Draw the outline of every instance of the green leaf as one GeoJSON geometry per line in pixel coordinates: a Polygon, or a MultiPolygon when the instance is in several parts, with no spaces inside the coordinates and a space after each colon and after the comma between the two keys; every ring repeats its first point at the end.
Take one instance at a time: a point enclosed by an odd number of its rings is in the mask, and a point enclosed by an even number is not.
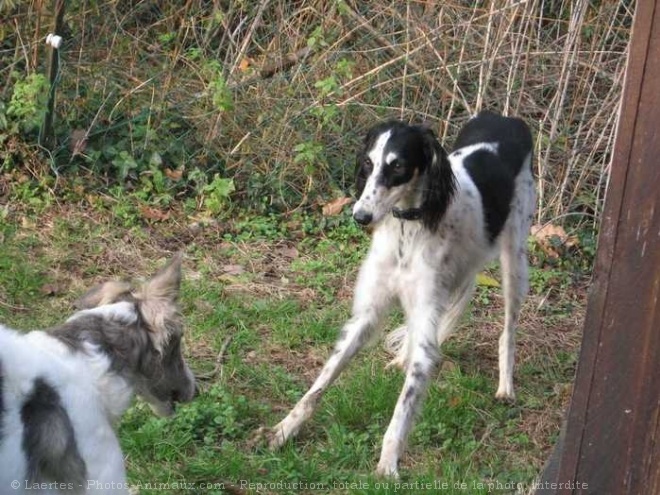
{"type": "Polygon", "coordinates": [[[476,275],[476,282],[478,286],[485,287],[500,287],[500,283],[492,277],[482,272],[476,275]]]}

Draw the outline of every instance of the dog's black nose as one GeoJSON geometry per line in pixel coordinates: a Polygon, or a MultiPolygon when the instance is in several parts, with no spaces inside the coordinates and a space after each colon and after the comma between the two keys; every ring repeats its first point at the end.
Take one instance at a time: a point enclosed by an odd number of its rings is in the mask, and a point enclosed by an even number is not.
{"type": "Polygon", "coordinates": [[[362,225],[369,225],[372,221],[374,216],[370,213],[359,210],[354,213],[353,217],[354,217],[355,221],[362,225]]]}

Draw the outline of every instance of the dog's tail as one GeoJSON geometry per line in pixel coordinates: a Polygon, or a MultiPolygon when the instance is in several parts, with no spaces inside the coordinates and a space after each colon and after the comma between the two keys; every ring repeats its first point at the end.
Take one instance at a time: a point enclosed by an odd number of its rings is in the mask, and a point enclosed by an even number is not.
{"type": "Polygon", "coordinates": [[[387,368],[395,366],[405,370],[407,363],[408,352],[407,345],[408,340],[407,337],[407,325],[402,325],[386,335],[384,342],[384,347],[386,351],[395,357],[388,363],[387,368]]]}

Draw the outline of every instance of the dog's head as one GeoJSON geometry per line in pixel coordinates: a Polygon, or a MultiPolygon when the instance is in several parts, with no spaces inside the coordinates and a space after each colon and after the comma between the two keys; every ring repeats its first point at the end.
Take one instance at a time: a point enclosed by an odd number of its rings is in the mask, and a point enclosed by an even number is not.
{"type": "Polygon", "coordinates": [[[450,201],[455,189],[454,178],[446,153],[430,129],[406,124],[398,121],[389,121],[373,127],[366,136],[362,150],[358,155],[356,167],[356,187],[358,200],[353,209],[353,216],[358,223],[365,225],[379,222],[398,205],[408,208],[413,207],[419,210],[419,216],[426,227],[433,229],[437,226],[450,201]]]}
{"type": "Polygon", "coordinates": [[[71,325],[79,325],[82,329],[78,338],[98,345],[110,358],[114,370],[127,376],[140,396],[148,402],[155,413],[162,416],[172,415],[176,402],[187,402],[193,399],[196,390],[194,378],[182,355],[183,320],[177,306],[181,280],[181,255],[177,255],[170,263],[134,290],[130,284],[118,282],[107,282],[91,290],[77,302],[77,306],[83,309],[70,318],[71,325]]]}

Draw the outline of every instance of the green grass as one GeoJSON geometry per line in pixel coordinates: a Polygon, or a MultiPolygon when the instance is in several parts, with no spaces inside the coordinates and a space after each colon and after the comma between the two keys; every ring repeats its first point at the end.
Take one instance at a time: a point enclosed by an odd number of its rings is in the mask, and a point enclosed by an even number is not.
{"type": "MultiPolygon", "coordinates": [[[[568,386],[574,372],[581,291],[562,277],[560,293],[553,293],[552,328],[547,328],[543,307],[537,307],[562,272],[552,267],[552,277],[535,271],[535,285],[521,324],[516,381],[519,400],[513,405],[496,402],[496,341],[503,316],[498,288],[481,288],[457,335],[445,344],[445,364],[432,383],[402,461],[400,481],[373,478],[382,438],[404,379],[399,370],[383,369],[388,357],[378,345],[363,351],[325,396],[317,413],[303,428],[299,436],[276,453],[252,441],[255,429],[276,424],[305,392],[329,352],[350,307],[350,288],[368,244],[368,237],[344,218],[321,227],[306,216],[283,223],[274,218],[242,216],[240,221],[187,238],[181,220],[148,228],[116,224],[110,214],[52,210],[36,215],[15,213],[4,217],[0,226],[3,248],[0,253],[0,318],[3,323],[23,330],[55,324],[71,311],[71,302],[87,287],[107,277],[145,277],[174,250],[186,251],[185,278],[181,300],[187,323],[186,354],[203,390],[194,402],[180,407],[175,418],[156,418],[140,400],[126,413],[118,429],[130,480],[144,494],[169,493],[403,493],[422,490],[424,483],[445,494],[513,493],[512,485],[531,482],[543,462],[567,398],[556,385],[568,386]],[[226,272],[229,265],[244,267],[242,273],[226,272]],[[202,490],[201,483],[217,484],[202,490]],[[221,366],[215,363],[223,350],[221,366]]],[[[401,317],[395,314],[387,326],[391,329],[401,317]]]]}

